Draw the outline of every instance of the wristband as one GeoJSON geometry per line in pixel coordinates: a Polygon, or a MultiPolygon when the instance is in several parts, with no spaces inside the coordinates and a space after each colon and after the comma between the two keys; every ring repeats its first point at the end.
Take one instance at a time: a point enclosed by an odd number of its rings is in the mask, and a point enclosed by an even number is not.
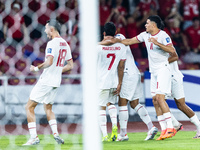
{"type": "Polygon", "coordinates": [[[39,68],[38,67],[34,67],[34,71],[37,72],[39,71],[39,68]]]}

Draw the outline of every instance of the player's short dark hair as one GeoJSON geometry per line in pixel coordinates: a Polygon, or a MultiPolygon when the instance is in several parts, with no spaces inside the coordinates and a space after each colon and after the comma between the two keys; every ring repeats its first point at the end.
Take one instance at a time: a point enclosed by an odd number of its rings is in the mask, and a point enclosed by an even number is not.
{"type": "Polygon", "coordinates": [[[109,22],[105,24],[104,27],[104,31],[106,34],[106,36],[114,36],[116,32],[116,27],[113,22],[109,22]]]}
{"type": "Polygon", "coordinates": [[[147,18],[151,21],[155,22],[158,28],[162,30],[164,29],[164,24],[160,17],[157,15],[153,15],[151,16],[150,16],[147,18]]]}
{"type": "Polygon", "coordinates": [[[200,21],[200,18],[198,17],[194,17],[192,20],[193,22],[196,21],[200,21]]]}
{"type": "Polygon", "coordinates": [[[59,22],[55,19],[50,19],[52,20],[48,20],[47,23],[50,25],[48,26],[53,26],[55,29],[56,30],[60,33],[61,26],[59,22]]]}

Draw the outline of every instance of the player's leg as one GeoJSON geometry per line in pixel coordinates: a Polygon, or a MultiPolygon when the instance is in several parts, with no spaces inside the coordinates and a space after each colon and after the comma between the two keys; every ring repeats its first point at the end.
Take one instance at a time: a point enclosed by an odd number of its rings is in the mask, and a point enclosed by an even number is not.
{"type": "Polygon", "coordinates": [[[117,109],[114,104],[117,102],[117,95],[113,95],[113,92],[117,89],[111,88],[113,89],[110,89],[109,95],[109,99],[107,104],[108,110],[110,117],[112,125],[112,130],[111,139],[110,137],[111,141],[113,141],[117,140],[117,133],[118,129],[117,124],[117,109]]]}
{"type": "Polygon", "coordinates": [[[165,135],[167,127],[166,124],[165,117],[163,115],[162,110],[161,110],[159,105],[155,98],[155,96],[153,96],[153,101],[152,99],[153,103],[155,109],[159,124],[160,124],[161,129],[161,133],[160,136],[155,140],[161,140],[164,138],[161,138],[165,135]]]}
{"type": "Polygon", "coordinates": [[[108,135],[107,132],[107,124],[106,109],[106,105],[108,100],[109,94],[109,90],[99,90],[99,107],[100,105],[99,114],[99,123],[101,131],[103,136],[102,137],[102,141],[109,141],[108,135]]]}
{"type": "Polygon", "coordinates": [[[54,112],[52,110],[52,104],[43,104],[44,108],[47,118],[48,121],[52,131],[54,138],[58,144],[64,144],[64,140],[60,138],[57,128],[57,121],[56,121],[54,112]]]}
{"type": "Polygon", "coordinates": [[[151,92],[154,92],[155,96],[155,99],[158,103],[162,112],[166,122],[167,130],[164,136],[162,137],[167,138],[172,137],[176,131],[173,126],[172,122],[171,115],[168,104],[167,104],[165,100],[165,96],[171,93],[171,75],[170,70],[168,65],[165,65],[158,73],[157,75],[154,75],[154,87],[155,93],[151,88],[151,92]]]}
{"type": "Polygon", "coordinates": [[[129,139],[127,133],[127,124],[129,116],[128,111],[127,105],[128,101],[124,98],[119,97],[118,105],[119,107],[118,106],[119,110],[119,119],[120,129],[120,133],[117,138],[117,141],[127,141],[129,139]]]}
{"type": "Polygon", "coordinates": [[[139,99],[137,99],[132,101],[131,100],[130,104],[132,108],[136,111],[142,120],[147,126],[148,130],[147,137],[146,136],[145,140],[149,140],[153,139],[156,134],[157,134],[158,130],[153,124],[149,115],[145,107],[139,103],[139,99]]]}
{"type": "Polygon", "coordinates": [[[194,138],[200,138],[200,122],[198,118],[194,112],[190,107],[186,105],[185,100],[185,98],[180,98],[182,99],[175,99],[176,104],[179,110],[181,110],[187,117],[188,115],[188,117],[192,123],[196,126],[197,130],[197,133],[194,138]]]}
{"type": "Polygon", "coordinates": [[[40,143],[38,142],[40,142],[38,137],[37,134],[36,130],[36,126],[35,111],[34,113],[35,107],[36,107],[38,103],[30,99],[29,99],[25,107],[27,116],[28,126],[29,132],[31,137],[30,138],[25,145],[35,145],[40,143]]]}

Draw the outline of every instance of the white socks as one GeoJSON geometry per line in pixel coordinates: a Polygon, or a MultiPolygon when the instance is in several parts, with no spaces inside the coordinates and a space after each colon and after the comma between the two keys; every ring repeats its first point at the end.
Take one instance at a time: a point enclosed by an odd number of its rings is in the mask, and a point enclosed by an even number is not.
{"type": "Polygon", "coordinates": [[[147,125],[149,131],[153,126],[153,124],[151,120],[147,111],[143,105],[139,104],[133,109],[138,113],[138,114],[144,123],[147,125]]]}
{"type": "Polygon", "coordinates": [[[107,107],[109,108],[108,109],[111,120],[112,124],[112,126],[116,125],[117,127],[117,110],[115,106],[116,105],[111,105],[107,107]]]}
{"type": "Polygon", "coordinates": [[[167,127],[168,128],[174,128],[172,122],[171,113],[169,112],[165,113],[163,115],[165,119],[167,127]]]}
{"type": "Polygon", "coordinates": [[[197,116],[196,117],[196,113],[194,116],[190,118],[190,120],[196,127],[198,132],[200,132],[200,122],[197,116]]]}
{"type": "Polygon", "coordinates": [[[31,138],[36,138],[37,137],[36,126],[36,122],[32,122],[28,123],[28,126],[29,132],[31,136],[31,138]]]}
{"type": "Polygon", "coordinates": [[[176,127],[180,124],[179,123],[176,119],[172,113],[171,112],[171,117],[173,126],[176,127]]]}
{"type": "Polygon", "coordinates": [[[103,137],[107,136],[107,123],[106,110],[99,110],[99,121],[101,132],[102,130],[103,137]]]}
{"type": "Polygon", "coordinates": [[[157,116],[159,124],[160,124],[161,130],[161,131],[166,130],[167,126],[166,127],[165,117],[162,115],[158,116],[157,116]]]}
{"type": "Polygon", "coordinates": [[[126,135],[125,134],[127,133],[127,124],[129,116],[128,114],[128,110],[127,106],[119,106],[119,118],[120,130],[120,134],[122,137],[126,135]]]}
{"type": "Polygon", "coordinates": [[[59,135],[57,129],[57,123],[55,119],[53,119],[49,121],[49,124],[51,128],[53,135],[59,135]]]}

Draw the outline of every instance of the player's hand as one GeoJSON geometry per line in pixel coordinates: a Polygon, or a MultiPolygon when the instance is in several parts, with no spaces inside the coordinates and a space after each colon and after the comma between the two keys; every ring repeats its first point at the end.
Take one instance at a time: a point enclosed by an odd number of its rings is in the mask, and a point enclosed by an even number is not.
{"type": "Polygon", "coordinates": [[[32,65],[30,67],[30,71],[33,72],[35,72],[34,68],[36,67],[32,65]]]}
{"type": "Polygon", "coordinates": [[[117,89],[112,93],[115,95],[119,96],[121,89],[121,84],[118,84],[117,89]]]}
{"type": "Polygon", "coordinates": [[[157,42],[158,44],[157,38],[152,37],[148,39],[148,41],[153,43],[153,44],[157,45],[157,42]]]}

